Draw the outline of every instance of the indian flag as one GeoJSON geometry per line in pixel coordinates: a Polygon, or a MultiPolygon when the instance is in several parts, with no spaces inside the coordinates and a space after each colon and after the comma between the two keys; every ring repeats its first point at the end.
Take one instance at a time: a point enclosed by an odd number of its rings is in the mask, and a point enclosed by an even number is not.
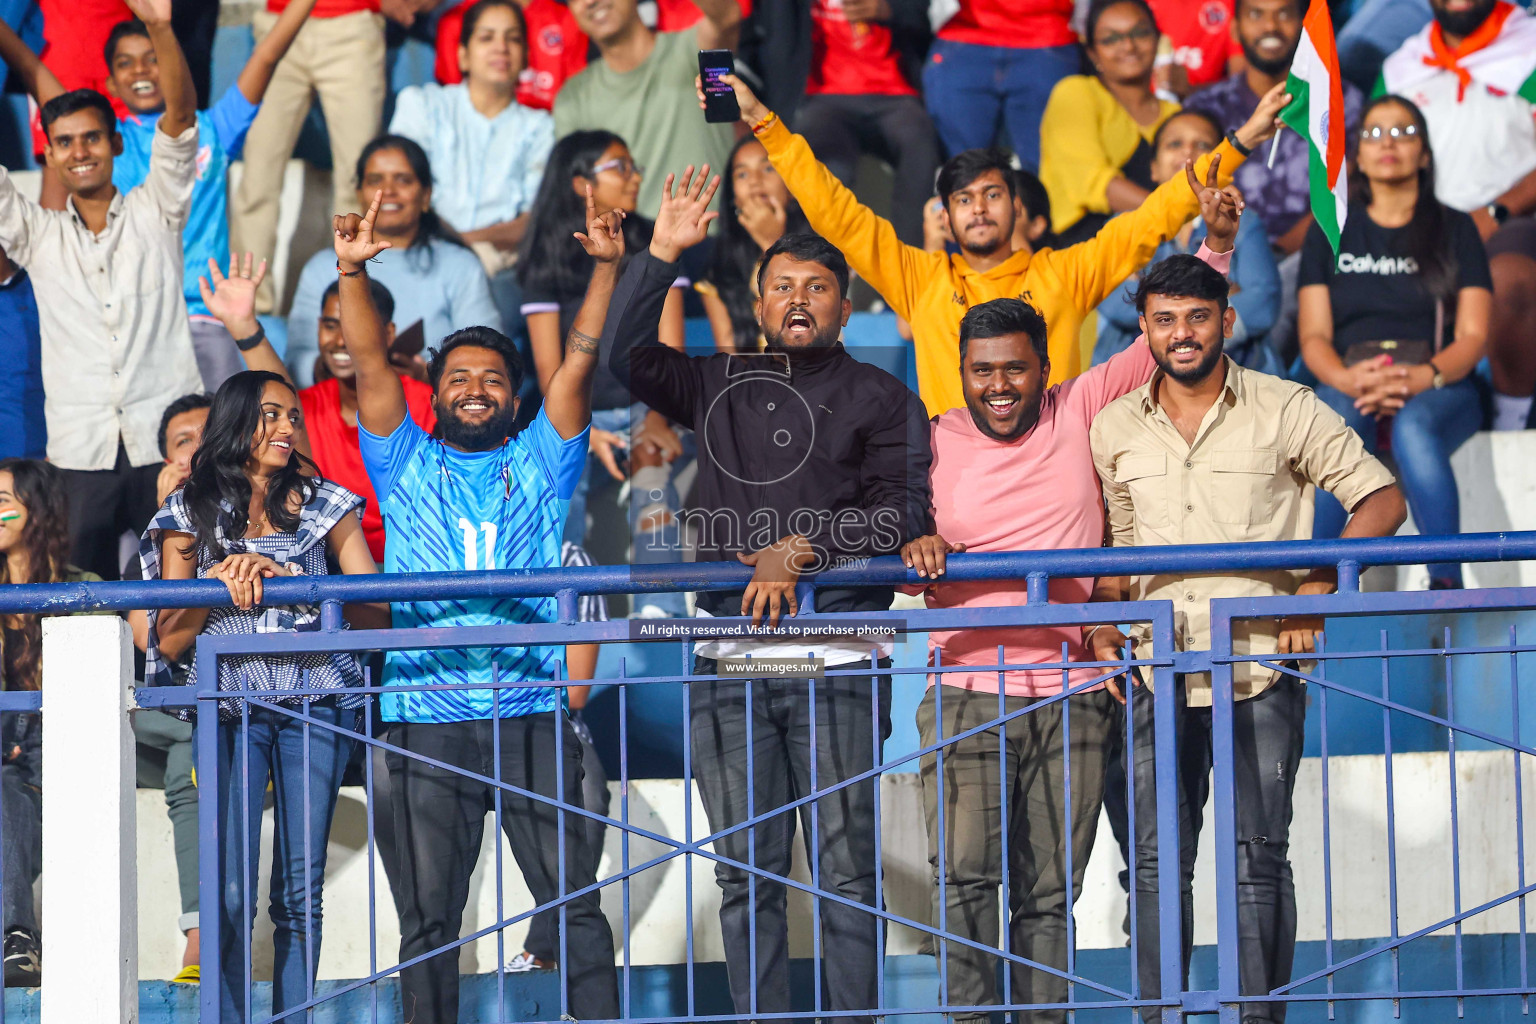
{"type": "Polygon", "coordinates": [[[1342,84],[1331,19],[1326,0],[1312,0],[1303,23],[1303,32],[1288,76],[1287,89],[1293,100],[1281,113],[1282,121],[1309,142],[1309,182],[1312,213],[1337,255],[1340,235],[1346,218],[1348,196],[1345,163],[1346,144],[1342,84]]]}

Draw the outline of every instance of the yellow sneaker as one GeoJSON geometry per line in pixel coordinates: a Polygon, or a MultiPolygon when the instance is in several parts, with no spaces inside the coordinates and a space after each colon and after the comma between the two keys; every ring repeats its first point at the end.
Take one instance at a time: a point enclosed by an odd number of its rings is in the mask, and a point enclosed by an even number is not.
{"type": "Polygon", "coordinates": [[[195,964],[189,966],[183,967],[180,972],[171,979],[172,984],[200,984],[200,965],[195,964]]]}

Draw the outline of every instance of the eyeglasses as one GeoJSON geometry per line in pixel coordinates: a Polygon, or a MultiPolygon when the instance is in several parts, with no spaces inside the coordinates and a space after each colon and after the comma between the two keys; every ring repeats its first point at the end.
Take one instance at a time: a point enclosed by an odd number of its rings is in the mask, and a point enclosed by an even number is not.
{"type": "Polygon", "coordinates": [[[1128,32],[1122,33],[1110,33],[1097,38],[1095,45],[1101,48],[1111,48],[1127,42],[1142,43],[1156,38],[1158,33],[1155,29],[1149,26],[1143,25],[1128,32]]]}
{"type": "Polygon", "coordinates": [[[644,169],[627,158],[617,158],[605,161],[593,166],[593,176],[609,170],[617,171],[625,177],[636,176],[644,177],[644,169]]]}
{"type": "Polygon", "coordinates": [[[1379,142],[1383,137],[1389,137],[1393,139],[1417,137],[1418,133],[1418,127],[1412,124],[1384,128],[1379,125],[1363,128],[1360,133],[1361,141],[1379,142]]]}

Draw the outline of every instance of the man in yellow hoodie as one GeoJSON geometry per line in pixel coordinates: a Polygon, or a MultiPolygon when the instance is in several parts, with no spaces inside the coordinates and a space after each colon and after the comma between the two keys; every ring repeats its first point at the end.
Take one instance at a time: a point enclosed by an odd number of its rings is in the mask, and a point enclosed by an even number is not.
{"type": "MultiPolygon", "coordinates": [[[[965,405],[959,374],[959,325],[968,308],[1004,296],[1023,299],[1041,312],[1049,326],[1050,384],[1073,377],[1087,367],[1077,341],[1085,317],[1128,276],[1144,267],[1159,246],[1199,212],[1198,199],[1180,174],[1153,191],[1138,209],[1114,218],[1092,239],[1061,250],[1014,248],[1014,221],[1018,215],[1012,174],[1003,150],[969,150],[956,155],[939,171],[937,192],[944,202],[946,220],[961,253],[929,252],[900,242],[891,223],[866,207],[818,161],[803,138],[794,134],[736,76],[728,76],[743,115],[814,229],[842,251],[850,266],[869,282],[895,312],[911,323],[920,394],[930,416],[965,405]]],[[[1281,84],[1263,98],[1251,119],[1194,166],[1203,182],[1209,162],[1217,162],[1223,188],[1250,151],[1274,135],[1278,113],[1289,98],[1281,84]]]]}

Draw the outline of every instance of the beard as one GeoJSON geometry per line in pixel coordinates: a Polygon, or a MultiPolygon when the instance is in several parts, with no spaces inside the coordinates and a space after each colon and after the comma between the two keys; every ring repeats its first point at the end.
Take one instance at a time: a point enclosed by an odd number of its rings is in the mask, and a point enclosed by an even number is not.
{"type": "Polygon", "coordinates": [[[771,332],[764,326],[763,333],[767,348],[778,351],[788,351],[822,349],[831,348],[837,344],[841,333],[841,326],[835,323],[826,327],[819,327],[810,341],[803,345],[787,345],[783,343],[785,332],[782,326],[776,331],[771,332]]]}
{"type": "MultiPolygon", "coordinates": [[[[966,404],[974,424],[983,434],[997,441],[1008,442],[1016,440],[1029,432],[1039,422],[1041,403],[1038,395],[1032,408],[1025,408],[1012,432],[1004,434],[994,429],[988,419],[989,408],[984,400],[980,398],[973,400],[967,396],[966,404]]],[[[1022,394],[1019,399],[1023,404],[1027,400],[1022,394]]]]}
{"type": "Polygon", "coordinates": [[[1435,21],[1441,26],[1442,31],[1451,35],[1463,37],[1471,34],[1485,22],[1494,9],[1495,0],[1483,0],[1468,11],[1448,11],[1435,4],[1431,4],[1435,21]]]}
{"type": "Polygon", "coordinates": [[[1299,44],[1299,37],[1293,42],[1286,54],[1282,57],[1271,60],[1266,60],[1259,56],[1255,49],[1245,40],[1241,40],[1241,45],[1245,58],[1249,64],[1265,76],[1274,77],[1281,75],[1289,69],[1299,44]]]}
{"type": "Polygon", "coordinates": [[[1206,351],[1200,361],[1191,369],[1176,369],[1170,366],[1165,357],[1154,357],[1163,373],[1170,378],[1183,384],[1195,384],[1207,379],[1220,363],[1224,352],[1223,346],[1220,341],[1206,351]]]}
{"type": "Polygon", "coordinates": [[[510,435],[516,416],[516,406],[492,406],[494,412],[482,422],[472,423],[461,418],[456,409],[439,400],[434,402],[434,409],[437,419],[437,436],[453,446],[468,451],[484,451],[496,448],[505,442],[510,435]]]}

